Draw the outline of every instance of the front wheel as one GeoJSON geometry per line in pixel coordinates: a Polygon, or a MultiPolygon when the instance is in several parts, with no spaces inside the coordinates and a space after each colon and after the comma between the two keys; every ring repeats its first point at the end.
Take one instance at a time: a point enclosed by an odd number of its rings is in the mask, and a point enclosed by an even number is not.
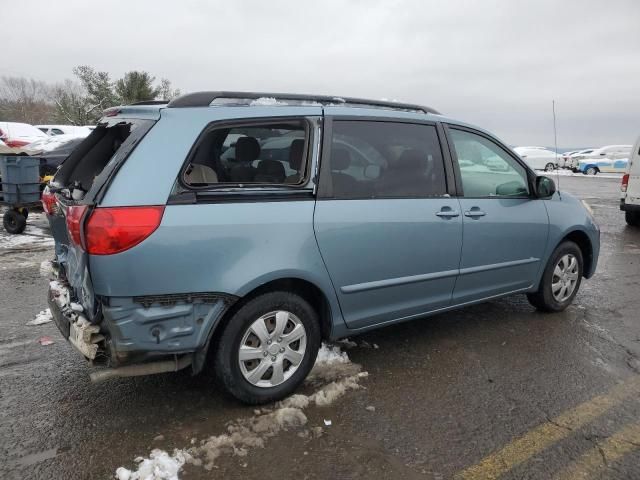
{"type": "Polygon", "coordinates": [[[555,167],[553,167],[555,166],[551,163],[546,164],[546,165],[544,170],[548,172],[553,171],[555,167]]]}
{"type": "Polygon", "coordinates": [[[588,175],[595,175],[598,173],[598,169],[594,167],[589,167],[586,171],[585,173],[588,175]]]}
{"type": "Polygon", "coordinates": [[[278,291],[261,295],[247,302],[229,319],[216,345],[215,360],[215,373],[217,378],[234,397],[248,404],[261,404],[279,400],[293,393],[304,380],[314,364],[321,341],[321,336],[318,315],[306,300],[294,293],[278,291]]]}
{"type": "Polygon", "coordinates": [[[546,312],[561,312],[570,305],[578,291],[583,273],[583,258],[581,250],[574,242],[566,241],[559,245],[553,253],[544,271],[538,291],[527,294],[528,301],[537,309],[546,312]]]}

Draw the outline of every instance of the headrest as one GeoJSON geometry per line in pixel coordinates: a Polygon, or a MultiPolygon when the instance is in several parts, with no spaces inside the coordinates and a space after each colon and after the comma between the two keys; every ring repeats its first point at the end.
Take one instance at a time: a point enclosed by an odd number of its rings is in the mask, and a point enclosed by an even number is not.
{"type": "Polygon", "coordinates": [[[284,165],[280,161],[272,160],[261,160],[257,166],[254,181],[259,182],[264,182],[283,183],[286,176],[284,165]]]}
{"type": "Polygon", "coordinates": [[[291,142],[289,154],[289,164],[291,168],[295,170],[299,170],[302,163],[302,159],[304,147],[304,139],[296,139],[291,142]]]}
{"type": "Polygon", "coordinates": [[[393,165],[397,169],[402,169],[407,171],[411,171],[415,172],[423,170],[426,168],[426,155],[422,152],[418,150],[414,149],[410,149],[403,152],[393,165]]]}
{"type": "Polygon", "coordinates": [[[235,162],[243,162],[247,163],[255,160],[259,157],[260,153],[260,146],[257,140],[253,137],[239,137],[235,145],[235,162]]]}
{"type": "Polygon", "coordinates": [[[339,171],[347,169],[351,163],[351,157],[349,151],[344,148],[337,147],[339,148],[333,148],[331,152],[331,169],[339,171]]]}

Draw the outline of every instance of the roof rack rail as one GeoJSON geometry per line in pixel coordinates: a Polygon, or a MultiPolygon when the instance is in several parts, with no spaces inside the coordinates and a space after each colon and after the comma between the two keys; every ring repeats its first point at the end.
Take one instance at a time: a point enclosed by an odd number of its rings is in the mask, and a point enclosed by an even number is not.
{"type": "Polygon", "coordinates": [[[126,106],[133,105],[160,105],[169,103],[169,100],[147,100],[145,101],[140,101],[131,103],[126,105],[126,106]]]}
{"type": "MultiPolygon", "coordinates": [[[[186,94],[178,97],[172,100],[167,104],[168,108],[203,107],[208,107],[217,99],[256,100],[262,98],[272,98],[285,101],[290,100],[298,102],[313,102],[325,105],[335,105],[373,107],[416,111],[433,114],[440,114],[439,112],[429,107],[420,105],[380,100],[374,100],[358,98],[320,95],[313,95],[282,93],[248,92],[222,91],[205,91],[186,94]]],[[[234,105],[241,105],[235,101],[234,105]]]]}

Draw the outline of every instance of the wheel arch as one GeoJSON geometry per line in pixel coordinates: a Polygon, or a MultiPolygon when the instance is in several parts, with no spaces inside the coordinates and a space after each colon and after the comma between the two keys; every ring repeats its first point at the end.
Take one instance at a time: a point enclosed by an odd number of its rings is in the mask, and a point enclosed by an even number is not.
{"type": "Polygon", "coordinates": [[[213,328],[205,345],[196,355],[193,367],[194,373],[201,371],[205,363],[211,345],[215,345],[225,326],[239,309],[253,298],[271,291],[287,291],[299,294],[315,309],[319,316],[322,340],[331,339],[333,327],[333,310],[329,299],[323,290],[313,282],[299,277],[288,276],[270,280],[255,287],[245,293],[231,306],[225,312],[213,328]]]}
{"type": "Polygon", "coordinates": [[[571,241],[576,244],[577,244],[581,251],[584,263],[583,274],[584,278],[589,278],[593,273],[593,267],[594,257],[593,246],[589,237],[583,230],[573,230],[565,235],[558,244],[559,246],[562,242],[571,241]]]}

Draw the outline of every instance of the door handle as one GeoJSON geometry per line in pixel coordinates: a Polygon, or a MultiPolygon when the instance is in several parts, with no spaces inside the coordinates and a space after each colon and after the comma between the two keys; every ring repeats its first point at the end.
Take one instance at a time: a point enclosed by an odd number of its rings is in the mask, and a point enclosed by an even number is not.
{"type": "Polygon", "coordinates": [[[486,214],[485,212],[481,210],[477,207],[473,207],[469,210],[464,212],[464,216],[474,218],[485,216],[486,214]]]}
{"type": "Polygon", "coordinates": [[[441,210],[437,212],[436,211],[436,216],[440,217],[441,218],[452,218],[457,217],[461,214],[457,211],[453,210],[441,210]]]}

